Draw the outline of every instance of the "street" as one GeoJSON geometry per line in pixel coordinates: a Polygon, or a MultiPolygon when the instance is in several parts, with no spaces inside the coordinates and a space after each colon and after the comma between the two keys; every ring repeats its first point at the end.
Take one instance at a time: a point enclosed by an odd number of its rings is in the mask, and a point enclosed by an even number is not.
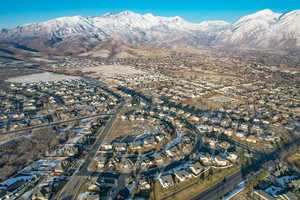
{"type": "Polygon", "coordinates": [[[69,181],[64,187],[60,193],[57,199],[66,200],[70,200],[75,199],[79,189],[81,185],[80,186],[80,181],[89,176],[96,175],[97,175],[97,173],[89,171],[88,168],[90,164],[96,155],[99,148],[110,131],[115,120],[118,112],[120,111],[125,103],[126,102],[121,102],[121,104],[114,110],[116,110],[115,115],[112,115],[112,116],[108,122],[106,123],[105,127],[102,131],[98,136],[93,146],[91,152],[90,150],[84,162],[80,167],[78,171],[74,173],[74,174],[69,181]]]}

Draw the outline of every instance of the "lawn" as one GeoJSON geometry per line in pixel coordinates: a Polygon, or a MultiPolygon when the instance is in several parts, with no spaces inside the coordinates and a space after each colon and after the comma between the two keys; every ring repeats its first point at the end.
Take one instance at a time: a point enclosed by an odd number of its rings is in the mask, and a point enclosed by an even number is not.
{"type": "Polygon", "coordinates": [[[245,189],[233,197],[232,198],[231,200],[248,200],[249,196],[248,197],[249,190],[245,189]]]}
{"type": "Polygon", "coordinates": [[[220,94],[213,92],[210,93],[212,94],[208,94],[200,98],[191,98],[183,101],[182,103],[186,104],[190,106],[193,106],[199,109],[216,109],[228,107],[234,105],[239,104],[241,101],[237,99],[234,101],[226,103],[222,103],[213,101],[212,98],[216,98],[221,96],[220,94]]]}
{"type": "Polygon", "coordinates": [[[188,199],[198,194],[203,191],[207,190],[210,187],[216,184],[220,181],[222,181],[225,177],[229,176],[241,168],[238,166],[237,166],[218,172],[214,172],[213,176],[211,177],[207,177],[203,180],[199,180],[199,178],[193,178],[187,181],[183,182],[179,184],[174,187],[167,189],[163,189],[158,181],[155,183],[154,188],[155,199],[160,200],[158,199],[180,200],[184,199],[188,199]]]}
{"type": "Polygon", "coordinates": [[[233,140],[238,142],[242,144],[244,144],[252,148],[253,149],[260,151],[269,152],[270,152],[275,149],[273,148],[266,148],[264,145],[263,141],[259,141],[256,143],[248,142],[244,140],[241,140],[241,139],[234,135],[233,136],[229,137],[233,140]]]}
{"type": "Polygon", "coordinates": [[[146,128],[149,128],[149,125],[144,122],[137,121],[131,122],[133,121],[123,120],[119,120],[114,123],[112,128],[109,134],[108,135],[108,139],[113,139],[119,137],[123,137],[133,135],[138,135],[144,132],[146,128]]]}
{"type": "Polygon", "coordinates": [[[295,167],[296,165],[299,169],[300,167],[300,153],[298,153],[300,152],[296,153],[292,155],[288,158],[288,161],[295,164],[295,167]]]}

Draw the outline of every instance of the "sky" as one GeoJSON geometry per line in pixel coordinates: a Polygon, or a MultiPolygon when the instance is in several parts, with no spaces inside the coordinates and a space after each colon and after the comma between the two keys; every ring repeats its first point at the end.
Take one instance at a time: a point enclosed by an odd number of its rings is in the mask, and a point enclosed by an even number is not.
{"type": "Polygon", "coordinates": [[[126,10],[130,10],[141,14],[150,13],[161,16],[179,16],[189,21],[196,23],[207,20],[224,20],[232,23],[237,20],[242,16],[264,9],[270,9],[276,12],[287,12],[293,10],[300,9],[300,0],[1,0],[0,13],[0,28],[12,28],[24,24],[47,20],[59,17],[80,15],[83,16],[99,16],[107,12],[116,13],[126,10]]]}

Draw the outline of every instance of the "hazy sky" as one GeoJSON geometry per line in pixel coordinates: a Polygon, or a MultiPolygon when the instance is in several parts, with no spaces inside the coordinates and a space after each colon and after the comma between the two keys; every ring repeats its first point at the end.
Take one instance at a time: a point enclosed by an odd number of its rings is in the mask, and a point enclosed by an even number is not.
{"type": "Polygon", "coordinates": [[[57,17],[78,15],[85,16],[98,16],[107,12],[111,12],[115,13],[120,11],[129,10],[143,14],[150,12],[155,15],[166,16],[180,16],[189,21],[198,23],[205,20],[225,20],[229,22],[233,22],[242,16],[248,14],[267,8],[277,12],[286,12],[291,10],[300,9],[300,0],[216,0],[133,0],[1,0],[0,9],[0,28],[11,28],[23,24],[52,19],[57,17]]]}

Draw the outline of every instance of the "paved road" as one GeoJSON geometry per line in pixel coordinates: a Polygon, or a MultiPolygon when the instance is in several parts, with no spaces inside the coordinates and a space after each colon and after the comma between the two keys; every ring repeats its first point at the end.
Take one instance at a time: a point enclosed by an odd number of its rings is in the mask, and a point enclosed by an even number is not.
{"type": "Polygon", "coordinates": [[[106,124],[104,129],[100,129],[101,131],[98,136],[92,148],[89,152],[84,162],[80,167],[77,172],[75,172],[68,182],[64,187],[60,193],[57,199],[64,200],[70,200],[75,199],[81,184],[80,185],[80,181],[88,177],[89,176],[97,175],[97,173],[88,170],[88,168],[90,164],[96,155],[99,148],[103,142],[112,127],[113,124],[117,116],[117,113],[120,112],[121,108],[124,106],[125,102],[121,102],[121,104],[116,108],[116,112],[114,116],[113,114],[110,119],[106,124]]]}
{"type": "Polygon", "coordinates": [[[111,194],[108,200],[112,200],[116,199],[117,196],[122,189],[124,189],[126,182],[126,180],[129,175],[130,174],[126,174],[122,173],[124,174],[120,174],[118,181],[118,183],[117,187],[113,189],[111,194]]]}
{"type": "Polygon", "coordinates": [[[34,129],[43,128],[51,126],[53,126],[61,124],[70,122],[75,121],[91,118],[103,116],[108,116],[115,115],[115,113],[110,113],[108,114],[98,114],[92,115],[81,117],[75,118],[68,120],[61,121],[55,122],[39,125],[26,128],[22,129],[13,130],[2,133],[1,134],[1,135],[12,134],[18,132],[26,131],[30,131],[34,129]]]}
{"type": "MultiPolygon", "coordinates": [[[[91,151],[89,151],[88,157],[80,168],[79,172],[77,173],[78,175],[89,176],[95,172],[90,172],[88,169],[89,166],[91,162],[96,155],[98,150],[101,145],[112,127],[113,124],[117,116],[118,115],[113,115],[110,120],[106,123],[104,130],[102,132],[97,138],[91,151]]],[[[118,107],[116,112],[120,111],[124,104],[124,102],[122,102],[118,107]]]]}

